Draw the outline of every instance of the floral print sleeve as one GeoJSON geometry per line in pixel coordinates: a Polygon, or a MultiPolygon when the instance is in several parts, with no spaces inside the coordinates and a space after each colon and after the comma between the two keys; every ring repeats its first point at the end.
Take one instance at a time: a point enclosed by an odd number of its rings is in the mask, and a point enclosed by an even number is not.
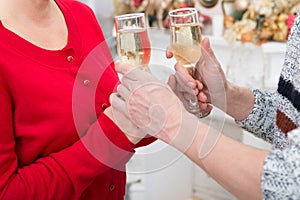
{"type": "Polygon", "coordinates": [[[289,145],[283,150],[273,150],[269,156],[265,159],[265,161],[262,174],[261,185],[264,199],[272,200],[275,199],[300,199],[300,128],[295,129],[288,134],[289,145]]]}

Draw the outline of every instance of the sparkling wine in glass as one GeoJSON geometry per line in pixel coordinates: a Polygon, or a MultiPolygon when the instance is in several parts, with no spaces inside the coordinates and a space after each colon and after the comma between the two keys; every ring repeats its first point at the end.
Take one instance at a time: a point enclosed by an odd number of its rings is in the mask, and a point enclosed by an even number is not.
{"type": "MultiPolygon", "coordinates": [[[[194,77],[196,63],[197,63],[201,56],[201,45],[202,37],[201,33],[199,17],[198,12],[195,8],[182,8],[170,11],[169,14],[171,24],[170,28],[171,50],[174,56],[178,63],[187,68],[190,74],[194,77]]],[[[192,113],[199,117],[203,117],[204,113],[201,113],[199,107],[197,96],[191,93],[190,93],[189,97],[189,101],[188,110],[192,113]]]]}
{"type": "Polygon", "coordinates": [[[114,20],[115,27],[116,31],[117,52],[120,62],[132,65],[140,68],[146,71],[150,71],[148,65],[150,60],[151,50],[149,38],[148,36],[144,13],[131,13],[133,14],[128,14],[116,16],[114,20]]]}

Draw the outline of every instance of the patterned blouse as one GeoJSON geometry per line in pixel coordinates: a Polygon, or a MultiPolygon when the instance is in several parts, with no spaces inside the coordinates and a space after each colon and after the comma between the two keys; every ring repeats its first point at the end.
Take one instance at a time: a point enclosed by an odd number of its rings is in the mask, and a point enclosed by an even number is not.
{"type": "Polygon", "coordinates": [[[261,181],[261,186],[264,199],[300,199],[300,15],[298,15],[292,28],[287,45],[287,51],[283,67],[278,84],[278,88],[275,92],[259,90],[253,90],[255,97],[255,102],[254,107],[251,113],[245,120],[236,122],[248,131],[272,144],[274,148],[269,156],[265,159],[261,181]]]}

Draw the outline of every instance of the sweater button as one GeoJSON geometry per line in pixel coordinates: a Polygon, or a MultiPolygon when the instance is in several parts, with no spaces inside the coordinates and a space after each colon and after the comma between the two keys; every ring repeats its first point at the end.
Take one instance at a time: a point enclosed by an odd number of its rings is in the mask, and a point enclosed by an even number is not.
{"type": "Polygon", "coordinates": [[[104,109],[108,108],[108,104],[104,103],[101,105],[102,110],[106,110],[104,109]]]}
{"type": "Polygon", "coordinates": [[[115,185],[113,184],[112,183],[109,187],[109,190],[112,191],[115,189],[115,185]]]}
{"type": "Polygon", "coordinates": [[[74,61],[74,57],[72,56],[68,56],[67,59],[68,62],[73,62],[74,61]]]}
{"type": "Polygon", "coordinates": [[[83,84],[84,82],[84,86],[89,86],[90,85],[90,81],[88,80],[84,80],[83,84]]]}

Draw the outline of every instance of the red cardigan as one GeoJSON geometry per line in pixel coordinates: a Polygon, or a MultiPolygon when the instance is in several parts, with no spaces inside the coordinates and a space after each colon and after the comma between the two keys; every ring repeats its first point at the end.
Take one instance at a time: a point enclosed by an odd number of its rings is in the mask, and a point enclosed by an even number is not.
{"type": "MultiPolygon", "coordinates": [[[[125,165],[136,148],[102,111],[109,106],[109,96],[118,82],[118,77],[114,69],[113,61],[97,21],[91,9],[79,2],[72,0],[56,0],[65,17],[69,32],[68,44],[64,49],[55,51],[45,50],[34,45],[5,28],[0,21],[0,167],[0,199],[69,199],[87,199],[120,200],[124,198],[125,188],[125,165]]],[[[154,138],[149,138],[142,141],[138,146],[145,145],[153,142],[154,138]]],[[[52,37],[50,32],[48,37],[52,37]]]]}

